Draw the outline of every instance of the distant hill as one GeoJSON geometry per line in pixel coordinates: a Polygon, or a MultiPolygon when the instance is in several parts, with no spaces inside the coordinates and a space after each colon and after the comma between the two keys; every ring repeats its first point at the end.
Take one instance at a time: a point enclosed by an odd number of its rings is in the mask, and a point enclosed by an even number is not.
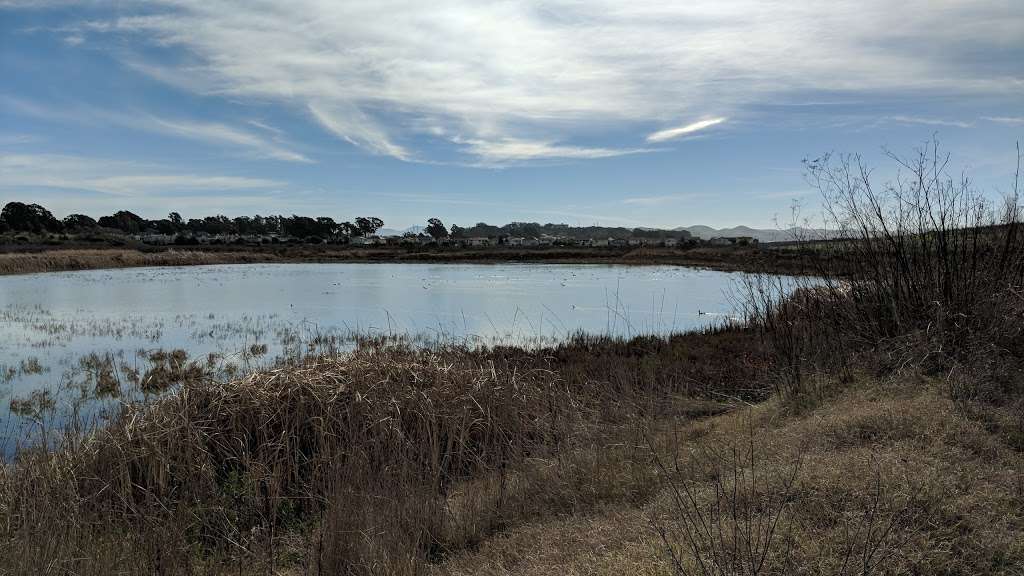
{"type": "Polygon", "coordinates": [[[755,238],[760,242],[773,242],[790,241],[799,238],[824,238],[829,236],[828,231],[819,229],[809,229],[800,227],[785,229],[756,229],[744,226],[717,229],[702,225],[675,228],[676,231],[686,231],[696,238],[707,240],[716,237],[731,237],[746,236],[755,238]]]}

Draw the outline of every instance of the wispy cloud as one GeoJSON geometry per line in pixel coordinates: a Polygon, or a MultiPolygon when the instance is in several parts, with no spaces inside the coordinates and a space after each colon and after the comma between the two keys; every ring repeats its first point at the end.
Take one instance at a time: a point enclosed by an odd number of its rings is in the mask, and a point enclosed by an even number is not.
{"type": "Polygon", "coordinates": [[[727,121],[727,118],[720,117],[697,121],[683,126],[658,131],[651,134],[646,137],[648,142],[661,142],[673,139],[700,131],[727,121]]]}
{"type": "Polygon", "coordinates": [[[941,126],[961,128],[969,128],[974,125],[969,122],[936,118],[923,117],[899,115],[887,116],[884,120],[904,124],[916,124],[932,126],[941,126]]]}
{"type": "Polygon", "coordinates": [[[1024,117],[1016,117],[998,116],[996,117],[983,117],[983,119],[988,121],[1002,124],[1015,125],[1024,125],[1024,117]]]}
{"type": "MultiPolygon", "coordinates": [[[[80,23],[90,35],[117,34],[119,49],[128,38],[158,50],[128,50],[127,60],[136,70],[201,94],[275,102],[309,112],[330,133],[369,151],[406,160],[422,160],[425,152],[415,144],[422,135],[496,143],[478,146],[451,145],[472,155],[508,151],[512,157],[601,158],[612,154],[578,151],[554,143],[578,141],[598,129],[619,135],[631,128],[709,113],[728,115],[793,94],[1009,94],[1020,71],[1010,59],[976,60],[1018,44],[1024,16],[1011,2],[991,1],[934,4],[932,0],[835,0],[827,10],[812,10],[802,3],[704,0],[689,2],[594,0],[479,2],[468,0],[438,0],[434,2],[343,2],[311,0],[254,4],[240,0],[157,0],[142,4],[124,4],[109,18],[80,23]],[[506,143],[517,141],[548,143],[522,154],[506,143]],[[898,29],[879,24],[900,21],[898,29]]],[[[652,143],[679,137],[711,125],[696,123],[650,134],[652,143]]]]}
{"type": "Polygon", "coordinates": [[[471,139],[467,140],[456,139],[456,142],[462,145],[485,164],[502,165],[519,162],[550,159],[588,159],[605,158],[649,152],[649,149],[614,149],[598,147],[586,147],[565,145],[549,142],[507,138],[493,141],[471,139]]]}
{"type": "Polygon", "coordinates": [[[0,97],[0,101],[19,113],[48,121],[83,123],[99,123],[197,141],[216,146],[228,146],[242,149],[248,155],[258,158],[266,158],[290,162],[313,163],[312,159],[290,149],[280,142],[283,138],[280,132],[267,136],[219,122],[207,122],[163,117],[145,112],[114,111],[79,105],[63,108],[7,97],[0,97]]]}
{"type": "Polygon", "coordinates": [[[154,116],[144,116],[137,118],[122,118],[126,123],[142,129],[213,144],[234,145],[247,149],[257,156],[290,162],[312,163],[312,160],[301,154],[288,149],[272,141],[261,137],[251,132],[220,123],[199,122],[162,118],[154,116]]]}
{"type": "Polygon", "coordinates": [[[41,141],[41,138],[35,135],[29,134],[0,134],[0,146],[20,145],[33,143],[41,141]]]}
{"type": "Polygon", "coordinates": [[[376,154],[390,156],[399,159],[408,161],[413,159],[412,154],[403,147],[393,142],[384,129],[357,108],[350,106],[335,106],[334,109],[318,104],[311,104],[307,107],[315,119],[330,132],[354,145],[361,147],[376,154]]]}
{"type": "Polygon", "coordinates": [[[36,187],[84,190],[125,197],[143,197],[149,194],[204,191],[219,192],[242,190],[281,188],[286,185],[278,181],[256,178],[222,175],[205,175],[173,170],[163,166],[80,156],[44,154],[0,155],[0,189],[10,190],[28,187],[36,187]]]}

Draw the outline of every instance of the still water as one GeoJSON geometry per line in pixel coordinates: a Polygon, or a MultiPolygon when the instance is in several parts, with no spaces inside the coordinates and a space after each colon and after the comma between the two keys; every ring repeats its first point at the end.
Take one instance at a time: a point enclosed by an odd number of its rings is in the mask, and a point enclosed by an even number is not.
{"type": "Polygon", "coordinates": [[[63,390],[92,386],[102,370],[110,370],[114,379],[140,377],[155,351],[183,350],[189,359],[201,359],[219,375],[232,375],[324,349],[345,349],[355,335],[407,336],[418,342],[503,343],[529,345],[553,343],[578,331],[624,336],[692,330],[728,320],[734,309],[729,296],[741,274],[671,266],[399,264],[272,264],[107,270],[0,277],[0,426],[10,419],[9,402],[37,390],[63,390]]]}

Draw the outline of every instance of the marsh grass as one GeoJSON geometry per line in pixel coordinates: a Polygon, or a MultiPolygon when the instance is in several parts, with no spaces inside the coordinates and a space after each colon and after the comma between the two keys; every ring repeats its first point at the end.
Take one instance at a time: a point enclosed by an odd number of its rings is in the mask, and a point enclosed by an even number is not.
{"type": "Polygon", "coordinates": [[[179,250],[171,250],[150,252],[122,249],[72,249],[68,250],[50,250],[35,252],[0,253],[0,275],[23,274],[46,272],[157,266],[180,266],[271,262],[279,261],[275,254],[258,252],[214,252],[179,250]]]}
{"type": "MultiPolygon", "coordinates": [[[[752,386],[761,367],[756,340],[742,330],[627,341],[583,336],[551,348],[421,346],[381,338],[365,339],[351,353],[316,356],[227,382],[187,376],[192,367],[205,366],[173,351],[150,354],[151,371],[177,384],[151,402],[135,402],[123,391],[119,410],[101,425],[69,423],[43,443],[24,443],[0,483],[5,570],[31,574],[40,558],[52,559],[51,573],[204,572],[238,568],[268,570],[280,563],[304,566],[309,573],[416,573],[506,527],[553,510],[580,511],[609,499],[643,498],[655,484],[639,447],[640,421],[678,412],[678,398],[703,394],[762,398],[765,392],[752,386]]],[[[146,371],[137,386],[148,388],[146,371]]],[[[116,370],[117,360],[99,362],[116,370]]]]}

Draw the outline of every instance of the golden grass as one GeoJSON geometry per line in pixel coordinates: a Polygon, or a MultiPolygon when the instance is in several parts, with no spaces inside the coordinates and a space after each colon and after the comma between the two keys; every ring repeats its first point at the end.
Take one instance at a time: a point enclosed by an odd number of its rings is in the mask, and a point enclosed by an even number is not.
{"type": "Polygon", "coordinates": [[[145,252],[123,249],[104,249],[100,250],[77,249],[73,250],[53,250],[37,252],[21,252],[0,254],[0,275],[115,268],[159,266],[179,266],[242,263],[275,262],[279,259],[272,254],[260,252],[209,252],[185,250],[171,250],[155,252],[145,252]]]}
{"type": "MultiPolygon", "coordinates": [[[[713,478],[702,474],[708,469],[694,465],[694,454],[745,443],[753,429],[757,461],[767,474],[787,474],[799,453],[801,464],[795,490],[779,524],[789,531],[776,537],[777,563],[765,567],[764,574],[862,574],[864,548],[874,549],[869,574],[1021,574],[1024,569],[1024,458],[1002,435],[967,417],[963,409],[944,397],[937,385],[885,388],[864,383],[810,411],[798,414],[778,400],[658,433],[656,442],[670,460],[677,450],[681,466],[672,472],[672,482],[689,482],[705,513],[716,500],[713,478]],[[873,536],[867,539],[865,527],[874,513],[873,536]]],[[[666,484],[655,496],[639,505],[624,501],[576,515],[559,515],[515,527],[433,568],[434,574],[493,575],[673,574],[673,566],[654,525],[672,523],[678,515],[666,484]]],[[[693,563],[684,541],[670,541],[685,562],[693,563]]],[[[693,574],[704,573],[694,565],[693,574]]]]}
{"type": "Polygon", "coordinates": [[[949,399],[944,382],[906,375],[883,381],[862,374],[842,388],[823,381],[820,397],[776,398],[751,406],[738,399],[763,370],[754,339],[740,331],[628,342],[588,338],[537,353],[514,348],[416,350],[370,343],[348,356],[326,358],[225,383],[192,381],[154,405],[129,407],[108,426],[86,435],[71,435],[59,451],[26,450],[0,473],[0,574],[568,574],[675,574],[668,550],[695,574],[1019,574],[1024,567],[1024,461],[1021,457],[1022,405],[974,405],[949,399]],[[680,525],[679,490],[693,496],[693,506],[722,529],[698,537],[704,556],[714,549],[727,570],[703,573],[680,525]],[[744,539],[743,528],[774,516],[780,518],[760,571],[747,570],[729,551],[744,539]],[[779,480],[795,472],[793,486],[782,491],[779,480]]]}

